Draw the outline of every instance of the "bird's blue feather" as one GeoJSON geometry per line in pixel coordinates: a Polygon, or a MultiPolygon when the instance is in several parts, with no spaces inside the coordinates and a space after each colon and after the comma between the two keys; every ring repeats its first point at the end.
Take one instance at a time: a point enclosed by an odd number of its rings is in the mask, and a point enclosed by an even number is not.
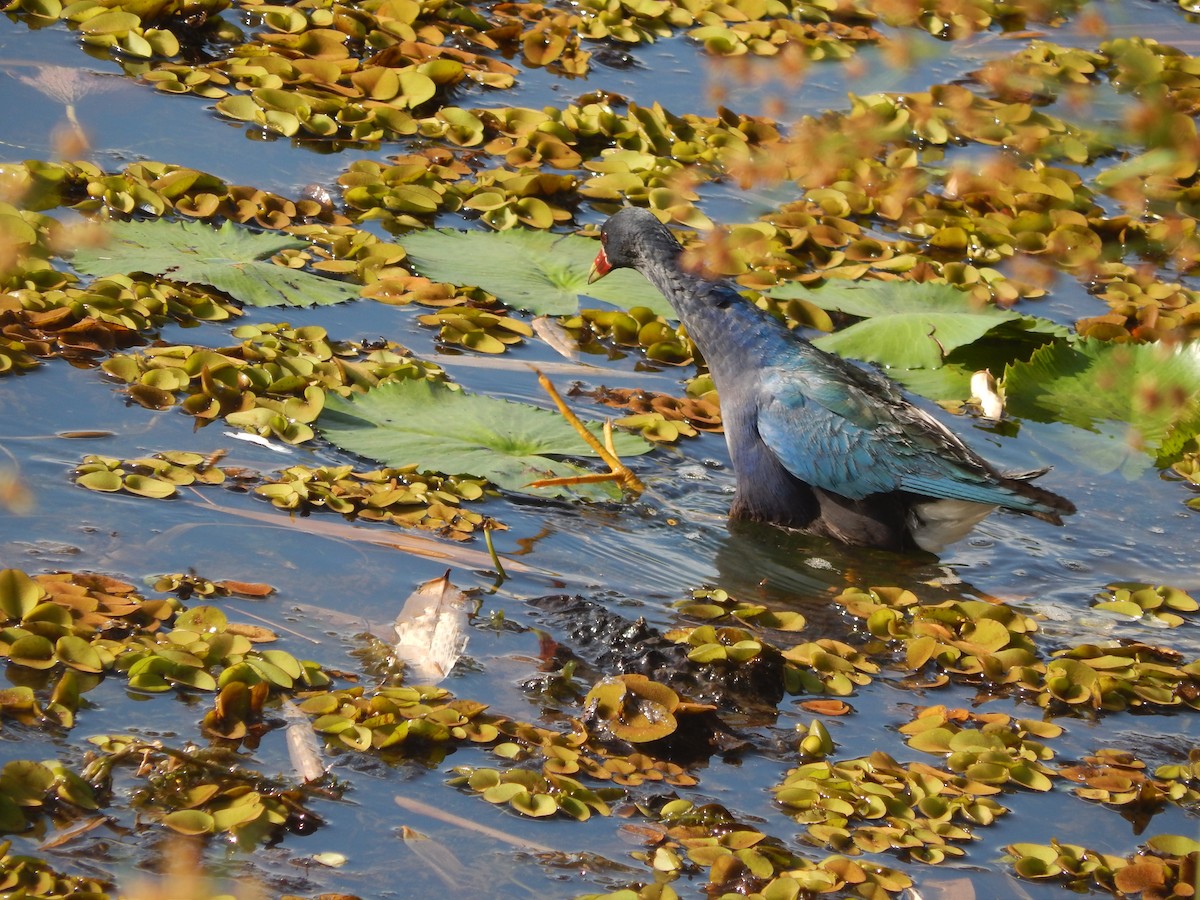
{"type": "Polygon", "coordinates": [[[808,368],[772,368],[762,381],[758,407],[758,430],[764,441],[783,466],[799,480],[856,500],[872,494],[901,491],[932,497],[1035,510],[1041,506],[1001,484],[977,464],[959,440],[930,418],[913,419],[909,404],[888,402],[900,395],[888,384],[884,397],[875,396],[875,379],[860,370],[848,380],[841,365],[813,372],[810,359],[808,368]]]}

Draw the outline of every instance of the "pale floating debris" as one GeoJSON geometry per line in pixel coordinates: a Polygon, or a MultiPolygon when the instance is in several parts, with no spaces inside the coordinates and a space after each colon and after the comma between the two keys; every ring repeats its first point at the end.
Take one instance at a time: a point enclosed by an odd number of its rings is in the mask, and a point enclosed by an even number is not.
{"type": "Polygon", "coordinates": [[[396,643],[393,651],[396,658],[411,669],[416,681],[435,685],[447,676],[464,651],[468,640],[467,628],[466,595],[449,582],[449,569],[445,575],[422,584],[407,599],[394,624],[396,643]]]}
{"type": "Polygon", "coordinates": [[[282,712],[288,724],[285,731],[289,756],[292,766],[298,777],[307,782],[318,780],[326,774],[318,742],[308,717],[290,700],[284,699],[282,703],[282,712]]]}
{"type": "Polygon", "coordinates": [[[223,435],[232,439],[245,441],[252,443],[281,454],[294,454],[294,449],[288,446],[282,445],[256,434],[245,432],[225,431],[223,435]]]}
{"type": "Polygon", "coordinates": [[[406,845],[430,870],[451,889],[456,890],[461,888],[468,873],[464,864],[446,845],[406,826],[401,826],[400,834],[406,845]]]}
{"type": "Polygon", "coordinates": [[[975,371],[971,378],[970,385],[972,393],[972,400],[978,403],[984,417],[994,420],[1000,420],[1004,414],[1004,400],[997,392],[995,379],[988,370],[975,371]]]}
{"type": "MultiPolygon", "coordinates": [[[[507,832],[449,812],[439,807],[410,798],[397,795],[393,798],[396,804],[407,811],[476,833],[519,848],[527,853],[556,853],[555,848],[512,835],[507,832]]],[[[401,835],[407,840],[424,838],[424,836],[402,825],[401,835]]]]}
{"type": "Polygon", "coordinates": [[[90,70],[54,65],[40,65],[35,67],[36,75],[14,75],[20,82],[65,105],[69,106],[89,94],[113,90],[123,85],[119,80],[108,80],[105,75],[90,70]]]}
{"type": "MultiPolygon", "coordinates": [[[[922,888],[918,889],[916,885],[911,886],[901,893],[900,900],[976,900],[977,895],[973,886],[967,878],[961,877],[938,879],[933,877],[924,879],[922,888]]],[[[1017,892],[1013,894],[1014,900],[1029,900],[1030,895],[1017,886],[1017,892]]]]}
{"type": "MultiPolygon", "coordinates": [[[[466,355],[440,357],[438,363],[444,368],[457,367],[484,368],[493,372],[497,370],[503,371],[526,372],[531,368],[527,359],[508,359],[502,356],[489,356],[485,359],[466,355]]],[[[581,360],[571,362],[550,360],[537,363],[537,369],[545,373],[569,376],[578,376],[581,369],[598,369],[594,364],[581,360]]]]}
{"type": "Polygon", "coordinates": [[[86,818],[63,829],[46,838],[42,843],[37,846],[38,850],[42,852],[60,847],[72,841],[76,838],[95,829],[101,825],[110,823],[109,816],[99,815],[86,818]]]}
{"type": "Polygon", "coordinates": [[[16,515],[24,515],[33,511],[35,503],[33,494],[24,481],[16,472],[8,470],[0,470],[0,509],[16,515]]]}
{"type": "Polygon", "coordinates": [[[562,356],[568,359],[574,360],[578,359],[580,351],[579,345],[575,338],[553,318],[545,315],[534,317],[531,323],[534,332],[549,346],[562,356]]]}
{"type": "Polygon", "coordinates": [[[13,75],[22,83],[63,104],[70,129],[65,133],[60,133],[59,139],[74,150],[85,153],[90,146],[85,132],[77,116],[75,103],[90,94],[114,89],[122,85],[119,81],[105,81],[105,76],[93,71],[55,65],[41,65],[36,67],[34,75],[13,75]]]}
{"type": "Polygon", "coordinates": [[[331,851],[312,854],[308,859],[320,865],[330,868],[340,868],[346,865],[348,861],[348,857],[341,853],[331,851]]]}

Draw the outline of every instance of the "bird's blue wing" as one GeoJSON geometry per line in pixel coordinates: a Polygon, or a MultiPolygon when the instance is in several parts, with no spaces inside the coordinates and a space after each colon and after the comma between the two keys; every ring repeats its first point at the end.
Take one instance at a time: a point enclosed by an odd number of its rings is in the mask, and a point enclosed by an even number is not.
{"type": "Polygon", "coordinates": [[[907,401],[892,383],[814,348],[797,345],[802,358],[785,365],[767,366],[759,386],[757,429],[765,444],[788,471],[802,481],[854,500],[873,494],[902,491],[929,497],[1033,509],[1042,508],[1003,484],[995,472],[938,421],[907,401]]]}
{"type": "Polygon", "coordinates": [[[792,369],[767,370],[761,383],[757,419],[757,427],[762,440],[784,467],[800,481],[854,499],[900,489],[898,480],[887,463],[887,449],[871,438],[877,423],[872,422],[869,409],[853,409],[853,401],[837,396],[822,396],[830,392],[822,381],[815,381],[792,369]]]}

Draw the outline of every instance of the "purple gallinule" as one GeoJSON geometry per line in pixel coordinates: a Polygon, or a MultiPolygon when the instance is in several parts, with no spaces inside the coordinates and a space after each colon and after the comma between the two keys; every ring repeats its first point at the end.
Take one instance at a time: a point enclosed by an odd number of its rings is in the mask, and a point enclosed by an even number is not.
{"type": "Polygon", "coordinates": [[[615,268],[630,267],[641,273],[667,298],[707,362],[720,399],[726,439],[738,483],[730,516],[763,521],[833,538],[850,545],[935,552],[962,537],[997,506],[1061,524],[1060,515],[1075,512],[1071,501],[1028,483],[1046,469],[1025,473],[1000,473],[936,419],[906,399],[893,381],[821,350],[743,298],[728,282],[708,280],[680,268],[681,246],[669,230],[646,210],[628,207],[611,216],[601,229],[601,247],[589,276],[592,282],[615,268]]]}

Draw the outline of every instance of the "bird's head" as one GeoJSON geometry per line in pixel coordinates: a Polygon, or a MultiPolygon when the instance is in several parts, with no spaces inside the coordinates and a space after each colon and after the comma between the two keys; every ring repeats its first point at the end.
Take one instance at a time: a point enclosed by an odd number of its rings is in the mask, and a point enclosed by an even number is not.
{"type": "Polygon", "coordinates": [[[632,207],[622,209],[610,217],[601,228],[601,247],[593,263],[588,281],[592,283],[614,269],[625,267],[639,269],[648,262],[655,261],[662,263],[675,260],[681,250],[681,246],[666,226],[647,210],[632,207]]]}

